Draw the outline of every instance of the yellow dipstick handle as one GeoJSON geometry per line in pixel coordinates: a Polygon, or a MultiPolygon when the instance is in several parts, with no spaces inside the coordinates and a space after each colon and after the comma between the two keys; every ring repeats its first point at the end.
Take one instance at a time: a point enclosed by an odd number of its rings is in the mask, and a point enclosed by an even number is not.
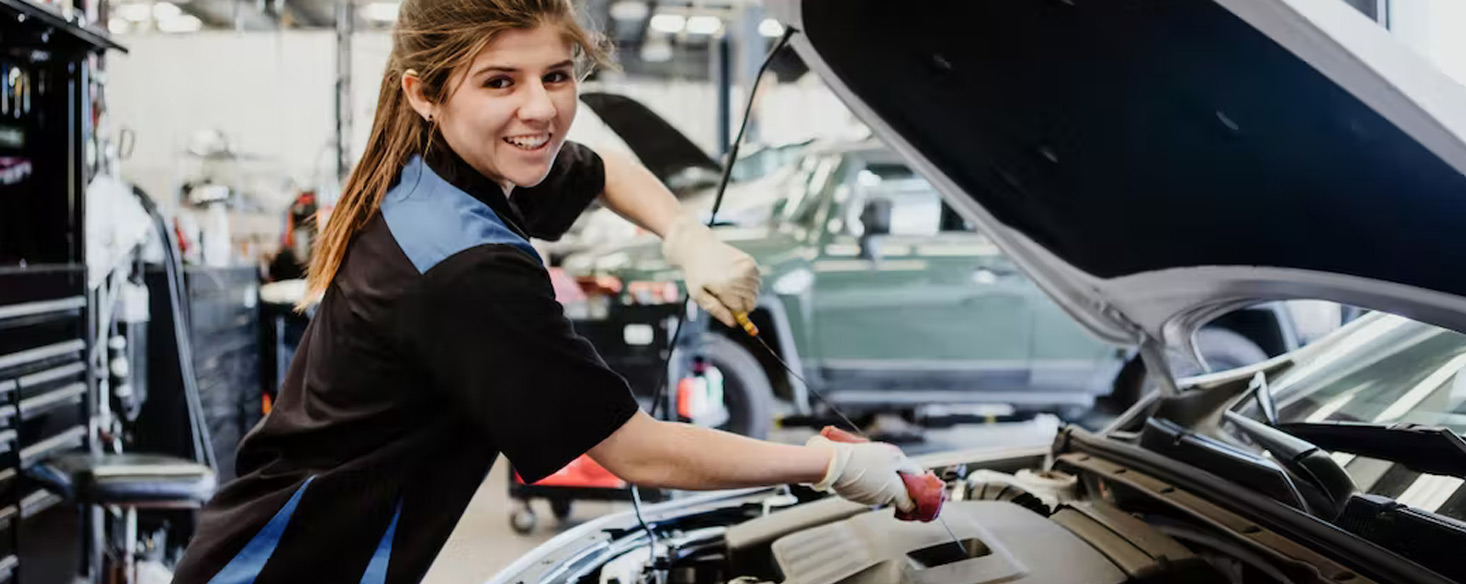
{"type": "Polygon", "coordinates": [[[735,313],[735,319],[740,326],[751,336],[758,336],[759,331],[757,327],[748,317],[747,313],[741,312],[735,313]]]}

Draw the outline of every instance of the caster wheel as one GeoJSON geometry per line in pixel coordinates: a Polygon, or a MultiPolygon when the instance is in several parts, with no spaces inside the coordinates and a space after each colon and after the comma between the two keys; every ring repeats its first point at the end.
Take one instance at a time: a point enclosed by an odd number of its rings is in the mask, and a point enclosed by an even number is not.
{"type": "Polygon", "coordinates": [[[511,513],[510,518],[510,524],[512,529],[517,533],[521,535],[527,535],[534,531],[537,524],[537,516],[535,512],[526,506],[511,513]]]}
{"type": "Polygon", "coordinates": [[[566,520],[570,517],[572,510],[572,505],[571,501],[565,500],[551,500],[550,504],[553,515],[557,520],[562,522],[566,520]]]}

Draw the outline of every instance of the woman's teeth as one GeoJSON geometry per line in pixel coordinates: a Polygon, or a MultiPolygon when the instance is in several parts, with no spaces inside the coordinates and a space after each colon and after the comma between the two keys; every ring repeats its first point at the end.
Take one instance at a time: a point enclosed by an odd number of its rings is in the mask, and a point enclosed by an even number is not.
{"type": "Polygon", "coordinates": [[[547,144],[550,138],[550,134],[542,134],[538,135],[533,135],[506,137],[504,141],[518,148],[525,150],[536,150],[547,144]]]}

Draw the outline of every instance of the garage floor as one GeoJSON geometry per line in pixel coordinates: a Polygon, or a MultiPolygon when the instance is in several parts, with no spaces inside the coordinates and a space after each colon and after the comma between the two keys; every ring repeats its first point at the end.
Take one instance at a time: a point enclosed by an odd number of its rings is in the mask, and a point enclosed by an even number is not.
{"type": "MultiPolygon", "coordinates": [[[[459,584],[484,582],[521,555],[553,537],[562,530],[606,513],[631,509],[629,503],[577,502],[570,522],[563,524],[557,522],[550,513],[547,504],[537,503],[541,523],[530,536],[518,536],[509,526],[508,515],[517,505],[507,497],[507,466],[501,458],[496,464],[424,580],[424,584],[459,584]]],[[[990,446],[1001,447],[1044,445],[1050,443],[1060,423],[1054,418],[1041,417],[1030,422],[973,426],[930,432],[926,443],[904,447],[909,454],[952,449],[990,446]]],[[[783,430],[772,438],[783,442],[800,443],[810,434],[807,430],[783,430]]]]}

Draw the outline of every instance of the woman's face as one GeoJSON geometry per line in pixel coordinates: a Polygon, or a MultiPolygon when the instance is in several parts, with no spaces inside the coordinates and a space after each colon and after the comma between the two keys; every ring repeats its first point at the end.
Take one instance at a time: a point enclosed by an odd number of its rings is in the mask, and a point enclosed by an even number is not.
{"type": "Polygon", "coordinates": [[[542,182],[559,151],[576,113],[577,93],[571,46],[554,27],[542,26],[531,30],[510,30],[499,35],[474,58],[465,77],[455,76],[456,87],[451,87],[446,101],[435,108],[434,118],[449,146],[462,158],[481,173],[509,188],[513,186],[530,187],[542,182]]]}

